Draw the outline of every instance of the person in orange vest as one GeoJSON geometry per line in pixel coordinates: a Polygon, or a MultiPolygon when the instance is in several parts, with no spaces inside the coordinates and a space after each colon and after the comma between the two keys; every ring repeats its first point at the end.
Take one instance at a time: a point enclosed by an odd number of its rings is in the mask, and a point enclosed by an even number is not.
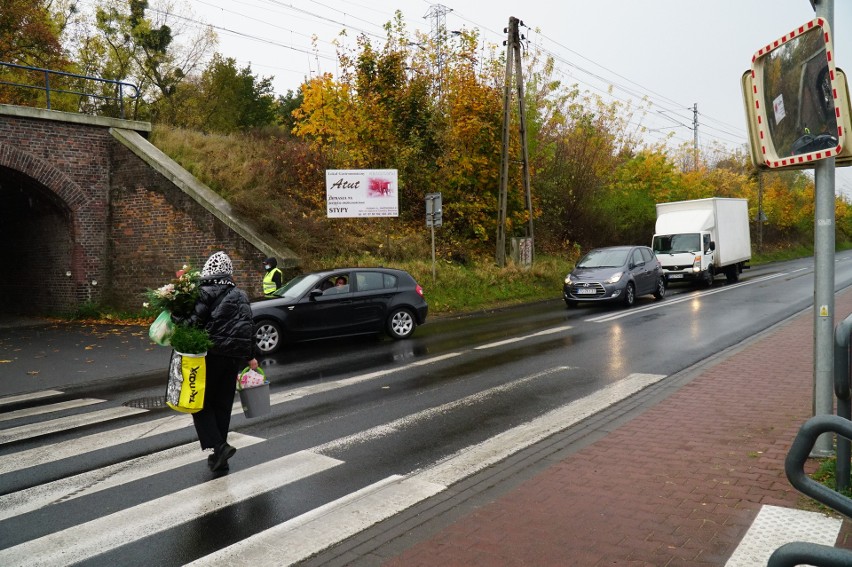
{"type": "Polygon", "coordinates": [[[283,285],[283,275],[281,270],[277,268],[277,260],[273,257],[269,257],[264,260],[264,266],[265,272],[262,285],[264,295],[270,295],[283,285]]]}

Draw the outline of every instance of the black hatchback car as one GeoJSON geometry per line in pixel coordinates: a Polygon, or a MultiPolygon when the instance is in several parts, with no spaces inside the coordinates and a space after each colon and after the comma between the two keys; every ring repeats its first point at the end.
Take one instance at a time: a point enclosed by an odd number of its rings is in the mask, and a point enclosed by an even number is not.
{"type": "Polygon", "coordinates": [[[619,301],[628,306],[632,306],[638,296],[652,293],[656,299],[663,299],[666,289],[666,282],[660,262],[648,246],[616,246],[591,250],[576,263],[574,270],[565,277],[563,288],[563,297],[568,307],[574,306],[581,302],[604,302],[619,301]]]}
{"type": "Polygon", "coordinates": [[[269,297],[252,302],[251,306],[255,325],[255,337],[259,351],[264,354],[271,354],[279,350],[283,344],[299,341],[362,334],[369,334],[385,332],[394,339],[406,339],[426,320],[428,309],[421,287],[410,274],[402,270],[386,268],[343,268],[305,274],[295,277],[269,297]]]}

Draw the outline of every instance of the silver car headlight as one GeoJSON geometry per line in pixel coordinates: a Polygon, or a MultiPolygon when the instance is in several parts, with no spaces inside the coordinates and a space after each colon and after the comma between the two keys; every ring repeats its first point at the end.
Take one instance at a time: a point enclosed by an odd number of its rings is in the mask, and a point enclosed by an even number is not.
{"type": "Polygon", "coordinates": [[[571,285],[572,282],[570,273],[565,277],[564,282],[567,285],[571,285]]]}
{"type": "Polygon", "coordinates": [[[614,284],[618,282],[622,277],[623,276],[623,272],[619,271],[614,274],[609,278],[604,281],[609,284],[614,284]]]}

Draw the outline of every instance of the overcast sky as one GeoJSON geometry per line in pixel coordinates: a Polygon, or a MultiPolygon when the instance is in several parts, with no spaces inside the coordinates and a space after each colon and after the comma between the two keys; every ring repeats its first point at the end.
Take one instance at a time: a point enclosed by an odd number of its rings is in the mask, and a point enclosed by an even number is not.
{"type": "MultiPolygon", "coordinates": [[[[758,49],[815,17],[809,0],[491,0],[446,0],[439,4],[417,0],[189,0],[193,18],[213,26],[219,37],[219,51],[242,65],[250,63],[254,74],[274,77],[275,92],[283,94],[319,72],[337,73],[335,50],[331,43],[345,27],[350,41],[363,32],[379,45],[384,37],[383,25],[400,9],[409,28],[431,32],[436,12],[445,11],[446,30],[479,29],[484,40],[501,46],[510,15],[524,22],[523,32],[531,42],[555,56],[561,78],[568,84],[578,83],[581,89],[601,94],[612,84],[614,98],[635,103],[648,96],[653,106],[641,125],[658,131],[647,134],[650,140],[674,132],[675,143],[693,141],[693,105],[697,104],[699,147],[718,142],[730,147],[741,147],[747,139],[740,80],[758,49]],[[317,51],[311,46],[312,35],[317,41],[317,51]]],[[[833,32],[837,67],[852,69],[852,0],[835,0],[833,32]]],[[[837,169],[837,190],[852,196],[852,168],[837,169]]]]}

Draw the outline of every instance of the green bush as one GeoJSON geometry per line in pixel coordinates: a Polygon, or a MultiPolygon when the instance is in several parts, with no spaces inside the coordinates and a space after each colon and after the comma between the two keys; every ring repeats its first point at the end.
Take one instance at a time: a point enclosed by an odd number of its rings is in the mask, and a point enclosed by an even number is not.
{"type": "Polygon", "coordinates": [[[202,329],[185,325],[176,325],[170,340],[170,344],[175,351],[186,354],[200,354],[204,353],[213,346],[206,331],[202,329]]]}

